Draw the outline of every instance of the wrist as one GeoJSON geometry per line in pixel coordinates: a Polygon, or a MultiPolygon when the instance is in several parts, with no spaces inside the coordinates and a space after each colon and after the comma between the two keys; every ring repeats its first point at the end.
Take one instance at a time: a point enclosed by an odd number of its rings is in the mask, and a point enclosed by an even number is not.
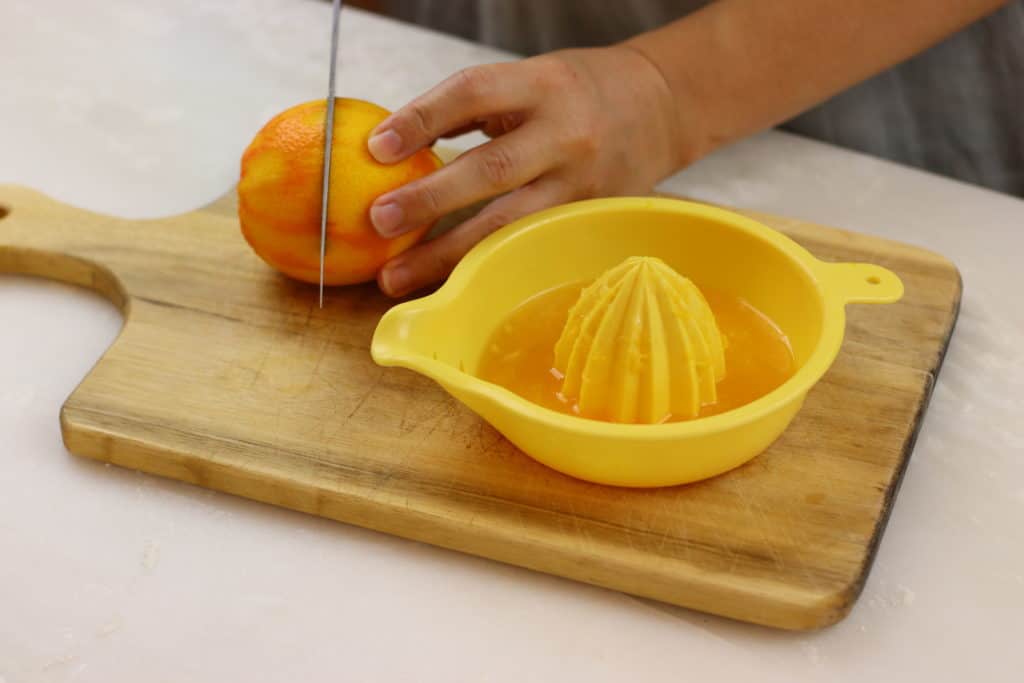
{"type": "Polygon", "coordinates": [[[712,151],[713,145],[709,144],[705,127],[700,119],[701,109],[696,99],[692,94],[693,90],[677,78],[671,81],[642,34],[615,46],[630,52],[642,66],[651,85],[657,91],[656,100],[659,104],[659,113],[668,143],[670,172],[685,168],[712,151]]]}

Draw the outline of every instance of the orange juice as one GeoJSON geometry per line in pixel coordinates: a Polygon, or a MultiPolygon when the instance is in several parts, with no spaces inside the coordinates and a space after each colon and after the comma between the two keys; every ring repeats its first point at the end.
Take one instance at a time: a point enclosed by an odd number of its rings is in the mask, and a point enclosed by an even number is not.
{"type": "MultiPolygon", "coordinates": [[[[482,356],[477,373],[481,379],[500,385],[534,403],[567,414],[579,414],[577,406],[561,395],[562,377],[554,367],[554,348],[572,308],[585,284],[577,283],[557,287],[538,294],[517,307],[491,336],[482,356]]],[[[717,400],[702,407],[698,417],[714,415],[749,403],[777,388],[795,372],[795,363],[788,339],[770,319],[739,297],[701,288],[725,341],[725,377],[717,384],[717,400]]],[[[679,421],[686,418],[668,416],[667,421],[679,421]]]]}

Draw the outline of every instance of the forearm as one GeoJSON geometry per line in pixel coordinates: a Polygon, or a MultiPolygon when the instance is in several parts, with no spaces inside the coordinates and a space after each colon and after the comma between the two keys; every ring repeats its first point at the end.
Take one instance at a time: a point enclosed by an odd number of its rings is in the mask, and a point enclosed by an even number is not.
{"type": "Polygon", "coordinates": [[[782,122],[842,90],[916,54],[1007,2],[996,0],[718,0],[694,14],[652,32],[639,35],[624,44],[644,54],[659,69],[673,95],[680,167],[731,141],[782,122]]]}

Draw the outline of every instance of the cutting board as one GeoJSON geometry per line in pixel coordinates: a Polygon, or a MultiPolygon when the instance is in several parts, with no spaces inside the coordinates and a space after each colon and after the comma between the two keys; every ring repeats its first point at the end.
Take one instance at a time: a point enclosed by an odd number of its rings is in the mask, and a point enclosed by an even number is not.
{"type": "Polygon", "coordinates": [[[896,272],[906,284],[905,299],[891,306],[851,306],[843,350],[785,434],[772,448],[743,467],[703,483],[653,490],[627,490],[574,481],[529,459],[430,381],[409,371],[378,368],[367,353],[375,324],[391,303],[371,285],[329,290],[325,309],[318,309],[316,288],[282,278],[256,257],[240,235],[232,196],[196,212],[157,220],[122,220],[70,208],[25,188],[0,185],[0,271],[43,276],[92,288],[122,307],[127,322],[116,341],[64,403],[60,424],[65,444],[72,453],[368,528],[690,608],[786,629],[810,629],[834,623],[848,612],[860,592],[882,536],[958,312],[961,282],[952,263],[923,249],[780,217],[749,214],[786,233],[824,260],[875,262],[896,272]]]}

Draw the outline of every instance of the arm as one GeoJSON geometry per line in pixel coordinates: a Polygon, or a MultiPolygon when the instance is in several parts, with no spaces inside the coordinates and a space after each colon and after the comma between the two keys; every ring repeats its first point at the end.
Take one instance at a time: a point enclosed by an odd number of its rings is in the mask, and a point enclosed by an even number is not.
{"type": "Polygon", "coordinates": [[[401,108],[376,128],[368,143],[371,153],[382,163],[397,161],[443,137],[478,128],[493,138],[428,176],[379,197],[371,209],[371,219],[380,234],[390,237],[480,200],[501,195],[476,216],[447,233],[394,257],[377,277],[383,292],[397,296],[444,278],[462,256],[483,237],[519,217],[559,203],[595,196],[646,193],[660,180],[720,146],[784,120],[843,89],[922,50],[1006,2],[998,0],[718,0],[694,14],[614,47],[560,51],[516,62],[478,66],[459,72],[401,108]]]}
{"type": "Polygon", "coordinates": [[[679,128],[687,131],[677,143],[682,166],[716,148],[763,129],[776,125],[845,89],[915,55],[1003,5],[1007,0],[780,0],[720,0],[685,18],[627,41],[623,44],[646,56],[660,72],[673,96],[679,128]]]}

